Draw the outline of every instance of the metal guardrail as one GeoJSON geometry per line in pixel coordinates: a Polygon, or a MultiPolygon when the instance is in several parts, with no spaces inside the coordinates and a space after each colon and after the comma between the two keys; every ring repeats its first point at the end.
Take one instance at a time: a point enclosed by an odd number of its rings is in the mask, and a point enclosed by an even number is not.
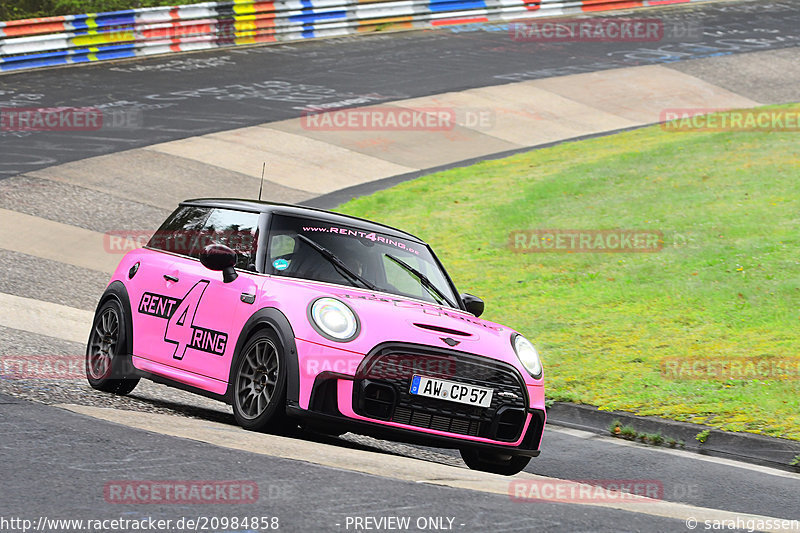
{"type": "Polygon", "coordinates": [[[607,10],[704,1],[709,0],[661,0],[639,1],[598,0],[291,0],[268,2],[250,0],[194,4],[0,22],[0,71],[7,71],[225,47],[348,35],[385,30],[428,29],[460,24],[516,21],[538,17],[570,15],[607,10]]]}

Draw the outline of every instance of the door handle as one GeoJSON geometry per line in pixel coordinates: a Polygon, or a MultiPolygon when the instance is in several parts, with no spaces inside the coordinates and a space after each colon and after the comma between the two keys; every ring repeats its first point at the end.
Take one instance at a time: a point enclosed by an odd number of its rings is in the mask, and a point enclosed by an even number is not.
{"type": "Polygon", "coordinates": [[[240,300],[245,303],[249,304],[253,304],[255,301],[255,294],[247,293],[242,293],[240,296],[240,300]]]}
{"type": "Polygon", "coordinates": [[[164,274],[163,277],[166,281],[169,281],[177,283],[179,280],[179,278],[178,277],[167,274],[164,274]]]}

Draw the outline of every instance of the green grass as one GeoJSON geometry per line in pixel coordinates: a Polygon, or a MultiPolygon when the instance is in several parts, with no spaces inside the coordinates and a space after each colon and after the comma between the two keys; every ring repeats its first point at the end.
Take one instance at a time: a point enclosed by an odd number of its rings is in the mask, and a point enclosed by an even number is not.
{"type": "Polygon", "coordinates": [[[425,238],[434,247],[461,290],[482,296],[487,302],[485,317],[519,330],[533,340],[543,357],[548,398],[705,424],[723,429],[800,439],[800,380],[674,380],[661,374],[661,361],[677,358],[800,358],[800,133],[753,132],[671,133],[657,126],[597,139],[572,143],[430,175],[343,205],[341,211],[394,225],[425,238]],[[508,245],[510,231],[539,228],[609,229],[624,228],[662,231],[665,243],[662,252],[618,254],[514,253],[508,245]]]}

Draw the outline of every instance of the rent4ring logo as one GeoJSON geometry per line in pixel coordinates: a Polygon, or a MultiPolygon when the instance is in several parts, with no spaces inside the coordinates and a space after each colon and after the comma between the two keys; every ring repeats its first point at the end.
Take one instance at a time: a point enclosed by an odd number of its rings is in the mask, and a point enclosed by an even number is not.
{"type": "Polygon", "coordinates": [[[210,280],[199,280],[184,297],[180,299],[154,293],[144,292],[137,308],[139,313],[160,318],[167,320],[164,336],[166,342],[176,345],[173,358],[182,361],[187,348],[222,356],[227,348],[228,337],[226,333],[199,326],[193,323],[198,308],[210,280]]]}
{"type": "Polygon", "coordinates": [[[145,292],[142,297],[138,309],[140,313],[167,319],[171,317],[174,311],[180,304],[181,300],[149,292],[145,292]]]}

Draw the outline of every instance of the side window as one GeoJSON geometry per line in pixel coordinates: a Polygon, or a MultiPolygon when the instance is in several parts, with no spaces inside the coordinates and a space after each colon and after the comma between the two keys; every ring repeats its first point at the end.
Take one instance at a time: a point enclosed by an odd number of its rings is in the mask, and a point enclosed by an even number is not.
{"type": "Polygon", "coordinates": [[[291,236],[278,234],[279,235],[273,235],[270,241],[269,257],[272,259],[293,253],[295,249],[296,243],[295,239],[291,236]]]}
{"type": "Polygon", "coordinates": [[[259,214],[255,213],[225,209],[213,209],[200,230],[200,245],[193,252],[192,257],[198,257],[201,250],[209,243],[218,243],[229,247],[237,253],[237,259],[236,268],[255,271],[255,267],[258,235],[258,226],[259,214]]]}
{"type": "Polygon", "coordinates": [[[199,232],[211,212],[211,208],[190,206],[181,206],[165,221],[148,243],[149,248],[162,250],[183,255],[192,255],[199,232]]]}
{"type": "Polygon", "coordinates": [[[269,241],[269,245],[266,269],[267,273],[275,274],[279,275],[284,274],[293,259],[293,255],[297,247],[297,242],[294,237],[286,234],[272,234],[269,241]]]}

